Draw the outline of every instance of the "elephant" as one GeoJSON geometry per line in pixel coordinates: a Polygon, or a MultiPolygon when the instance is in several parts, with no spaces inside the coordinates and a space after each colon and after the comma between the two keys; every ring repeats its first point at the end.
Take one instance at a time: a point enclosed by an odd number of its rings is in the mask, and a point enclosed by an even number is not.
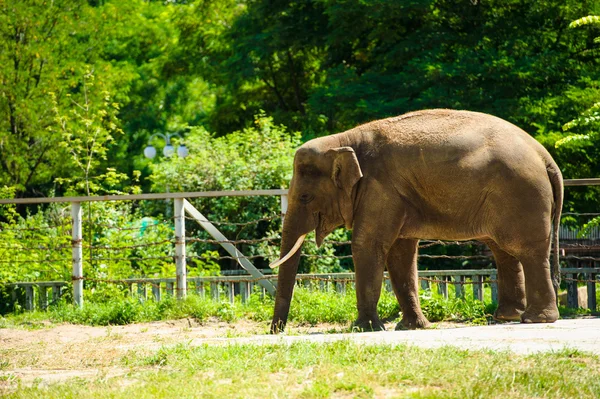
{"type": "Polygon", "coordinates": [[[313,139],[300,146],[295,154],[288,196],[288,208],[283,225],[279,260],[271,266],[279,268],[271,333],[283,332],[288,317],[303,240],[307,233],[315,230],[316,242],[319,247],[327,235],[340,226],[352,229],[351,247],[355,271],[358,317],[352,325],[361,330],[385,330],[376,311],[386,267],[403,316],[396,329],[427,328],[429,324],[421,309],[418,293],[417,255],[419,239],[454,240],[477,240],[489,245],[496,261],[498,282],[498,307],[494,314],[495,319],[528,323],[552,323],[559,317],[555,294],[560,280],[558,252],[558,230],[563,200],[563,183],[561,171],[546,149],[527,133],[509,122],[488,114],[461,110],[436,109],[419,111],[367,123],[341,133],[313,139]],[[554,244],[552,268],[549,257],[554,244]]]}

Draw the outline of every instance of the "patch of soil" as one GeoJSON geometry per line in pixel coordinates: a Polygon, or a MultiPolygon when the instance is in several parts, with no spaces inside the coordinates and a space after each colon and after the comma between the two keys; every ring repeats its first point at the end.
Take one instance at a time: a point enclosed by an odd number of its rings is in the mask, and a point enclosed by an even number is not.
{"type": "MultiPolygon", "coordinates": [[[[15,387],[19,381],[24,385],[43,384],[65,381],[72,378],[101,379],[108,378],[128,372],[123,360],[130,350],[142,355],[150,354],[165,345],[172,345],[199,340],[220,340],[224,338],[249,337],[268,333],[270,323],[241,320],[234,323],[221,322],[215,319],[200,323],[192,319],[178,320],[135,324],[120,326],[95,327],[69,324],[45,324],[42,329],[10,328],[0,329],[0,393],[15,387]]],[[[286,329],[286,335],[305,335],[349,332],[349,326],[338,324],[322,324],[314,326],[289,323],[286,329]]],[[[437,324],[437,328],[457,327],[454,323],[437,324]]],[[[396,323],[386,323],[386,330],[393,330],[396,323]]]]}

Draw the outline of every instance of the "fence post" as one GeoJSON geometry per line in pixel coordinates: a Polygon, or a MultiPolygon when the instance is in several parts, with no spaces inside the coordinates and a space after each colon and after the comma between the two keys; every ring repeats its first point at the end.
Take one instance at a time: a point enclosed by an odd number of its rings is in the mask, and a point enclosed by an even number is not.
{"type": "Polygon", "coordinates": [[[38,284],[39,300],[39,304],[40,310],[47,310],[48,305],[47,292],[47,288],[49,288],[45,285],[40,284],[39,286],[38,284]]]}
{"type": "Polygon", "coordinates": [[[282,194],[280,198],[281,202],[281,207],[282,221],[282,225],[283,225],[284,217],[286,216],[283,216],[287,213],[288,205],[288,195],[286,194],[282,194]]]}
{"type": "Polygon", "coordinates": [[[497,275],[493,274],[489,276],[491,281],[490,280],[491,292],[491,296],[492,302],[497,303],[498,303],[498,288],[497,275]]]}
{"type": "Polygon", "coordinates": [[[483,301],[484,294],[483,291],[483,276],[481,275],[476,275],[472,277],[473,285],[473,296],[475,300],[483,301]]]}
{"type": "Polygon", "coordinates": [[[32,285],[29,285],[25,286],[25,296],[26,294],[25,306],[26,310],[31,311],[34,309],[34,290],[32,285]]]}
{"type": "Polygon", "coordinates": [[[176,248],[176,280],[177,298],[182,299],[186,297],[187,291],[186,260],[185,235],[185,222],[184,203],[184,199],[178,198],[174,200],[175,214],[175,226],[176,248]]]}
{"type": "Polygon", "coordinates": [[[576,278],[578,276],[575,274],[567,274],[567,308],[573,308],[577,309],[579,306],[578,290],[576,278]]]}
{"type": "Polygon", "coordinates": [[[158,282],[152,284],[152,291],[154,298],[156,302],[160,302],[161,298],[161,292],[160,281],[156,281],[158,282]]]}
{"type": "Polygon", "coordinates": [[[465,280],[464,276],[456,276],[454,277],[455,283],[455,297],[460,299],[464,299],[465,296],[463,284],[465,280]]]}
{"type": "Polygon", "coordinates": [[[597,305],[596,296],[596,285],[595,281],[597,276],[593,273],[588,273],[587,276],[587,280],[588,280],[587,284],[588,304],[588,308],[593,312],[597,311],[596,310],[597,305]]]}
{"type": "Polygon", "coordinates": [[[448,277],[444,276],[436,276],[439,281],[437,284],[438,288],[438,293],[443,296],[444,299],[448,299],[448,287],[446,282],[448,277]]]}
{"type": "Polygon", "coordinates": [[[52,302],[53,304],[57,304],[60,299],[62,292],[62,287],[59,285],[52,285],[52,302]]]}
{"type": "Polygon", "coordinates": [[[76,306],[83,307],[83,270],[82,231],[82,219],[81,204],[78,202],[72,202],[71,205],[72,229],[72,264],[73,300],[76,306]]]}

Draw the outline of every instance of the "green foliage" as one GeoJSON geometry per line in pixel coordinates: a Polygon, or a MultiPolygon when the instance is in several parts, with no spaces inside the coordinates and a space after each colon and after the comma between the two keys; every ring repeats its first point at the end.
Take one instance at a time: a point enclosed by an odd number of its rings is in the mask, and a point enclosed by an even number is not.
{"type": "MultiPolygon", "coordinates": [[[[94,128],[115,123],[116,113],[111,111],[115,106],[99,106],[96,95],[86,96],[86,87],[90,86],[90,75],[95,76],[102,84],[98,94],[105,98],[108,94],[124,89],[121,85],[131,77],[124,69],[115,70],[111,65],[100,58],[98,49],[102,47],[103,31],[107,26],[101,14],[84,3],[59,0],[51,2],[35,1],[3,2],[0,6],[0,80],[3,84],[0,99],[0,139],[3,150],[0,156],[0,184],[14,186],[19,193],[50,193],[55,178],[69,178],[77,176],[64,161],[70,149],[64,143],[77,145],[77,135],[85,133],[89,136],[94,128]],[[69,119],[76,124],[66,123],[66,114],[72,114],[69,119]],[[80,108],[77,114],[72,113],[76,108],[80,108]]],[[[81,163],[86,164],[85,158],[79,158],[81,163]]],[[[89,147],[88,153],[97,151],[89,147]]]]}
{"type": "MultiPolygon", "coordinates": [[[[0,3],[0,191],[1,197],[158,191],[242,190],[288,187],[294,150],[306,139],[339,131],[373,119],[422,108],[449,107],[488,112],[518,124],[549,148],[567,178],[590,177],[600,174],[598,42],[598,8],[594,2],[544,0],[533,5],[520,1],[476,1],[418,0],[407,2],[315,0],[300,2],[254,0],[124,1],[109,0],[81,2],[32,0],[0,3]],[[180,133],[191,153],[188,158],[145,160],[141,153],[153,133],[180,133]]],[[[157,205],[93,205],[86,211],[86,245],[86,275],[96,279],[173,275],[172,233],[170,209],[157,205]],[[145,223],[157,224],[142,235],[128,229],[145,223]]],[[[69,278],[68,232],[53,226],[67,221],[66,209],[0,207],[2,259],[14,263],[0,272],[3,279],[69,278]],[[56,263],[41,263],[57,257],[56,263]]],[[[194,204],[211,220],[217,221],[227,237],[241,239],[269,238],[271,242],[239,246],[243,254],[277,257],[280,226],[277,198],[195,199],[194,204]],[[251,225],[230,225],[264,218],[270,218],[251,225]]],[[[300,272],[342,271],[352,268],[350,260],[334,260],[331,255],[350,255],[349,247],[326,244],[318,251],[310,238],[305,245],[300,272]]],[[[215,260],[225,254],[215,245],[196,242],[188,246],[190,275],[217,274],[220,268],[237,269],[237,263],[215,260]]],[[[600,195],[600,188],[572,187],[566,190],[565,211],[594,212],[600,195]]],[[[209,238],[192,223],[186,229],[193,238],[209,238]]],[[[346,242],[351,233],[337,230],[329,239],[346,242]]],[[[438,260],[423,264],[429,268],[450,267],[438,260]]],[[[91,287],[100,293],[103,282],[90,282],[91,287]]],[[[589,221],[571,218],[568,223],[582,225],[589,221]]],[[[259,259],[256,266],[267,267],[267,261],[259,259]]]]}
{"type": "MultiPolygon", "coordinates": [[[[597,118],[592,114],[573,119],[597,102],[598,83],[596,6],[588,2],[545,0],[532,6],[519,1],[457,2],[442,0],[423,0],[407,2],[349,1],[342,3],[320,0],[297,2],[253,0],[132,1],[60,2],[25,1],[0,4],[0,80],[4,82],[0,102],[0,133],[4,150],[0,156],[0,184],[16,188],[18,194],[62,194],[86,179],[86,159],[93,153],[97,163],[87,180],[98,185],[97,190],[121,190],[131,183],[123,180],[108,188],[93,180],[110,168],[115,176],[132,180],[137,169],[142,176],[161,174],[140,153],[152,133],[183,132],[191,126],[190,136],[203,137],[202,129],[224,136],[255,124],[260,109],[273,117],[273,127],[282,123],[307,138],[332,133],[366,121],[420,108],[449,107],[489,112],[514,122],[535,135],[556,154],[567,177],[598,173],[595,150],[579,148],[575,159],[567,148],[591,136],[594,126],[562,141],[561,126],[576,129],[597,118]],[[101,126],[106,138],[114,137],[109,147],[104,139],[95,142],[104,149],[82,148],[93,132],[92,126],[101,126]],[[94,76],[97,94],[83,100],[94,76]],[[71,183],[54,188],[54,181],[71,183]],[[60,126],[68,116],[70,126],[60,126]],[[125,133],[115,138],[119,126],[125,133]]],[[[178,186],[206,186],[191,168],[176,169],[178,186]]],[[[256,157],[247,160],[238,159],[223,165],[229,169],[252,169],[256,157]]],[[[165,188],[165,178],[140,181],[145,190],[165,188]]],[[[226,185],[239,189],[250,185],[233,177],[226,185]]],[[[219,164],[209,157],[201,158],[211,164],[219,164]]],[[[222,145],[239,146],[232,139],[222,145]]],[[[257,140],[257,148],[266,144],[257,140]]]]}
{"type": "Polygon", "coordinates": [[[33,281],[70,280],[70,255],[71,251],[70,218],[67,210],[59,206],[53,206],[44,211],[25,217],[17,216],[9,222],[0,222],[0,276],[0,282],[33,281]]]}
{"type": "Polygon", "coordinates": [[[278,188],[285,187],[291,177],[294,150],[300,145],[300,136],[295,133],[289,133],[284,126],[274,124],[273,119],[262,113],[255,116],[254,125],[241,131],[232,132],[226,136],[217,138],[204,129],[199,127],[190,129],[186,136],[185,142],[189,149],[190,155],[185,158],[174,157],[153,165],[153,173],[151,177],[155,189],[164,190],[167,183],[171,189],[185,191],[244,190],[278,188]]]}
{"type": "MultiPolygon", "coordinates": [[[[600,104],[598,100],[600,93],[600,84],[597,79],[584,78],[580,80],[587,85],[579,90],[571,89],[566,94],[571,97],[577,97],[578,101],[585,107],[578,116],[563,125],[563,130],[570,133],[566,136],[557,140],[554,146],[563,154],[568,154],[570,159],[566,164],[566,173],[575,177],[581,177],[582,175],[595,176],[600,172],[597,162],[591,161],[597,159],[600,154],[598,150],[600,142],[600,137],[597,132],[600,125],[600,104]]],[[[598,189],[594,187],[586,190],[569,190],[566,197],[566,206],[572,210],[575,208],[574,203],[586,202],[592,204],[600,198],[598,189]]],[[[593,25],[600,26],[600,17],[591,15],[576,20],[570,23],[569,28],[578,28],[585,25],[593,25]]],[[[600,60],[596,51],[599,37],[597,37],[581,53],[580,59],[584,57],[596,61],[600,60]]],[[[581,235],[586,235],[590,228],[600,223],[600,218],[596,218],[584,223],[581,235]]],[[[578,212],[582,211],[580,204],[578,212]]]]}
{"type": "MultiPolygon", "coordinates": [[[[228,322],[246,319],[263,322],[269,322],[273,314],[274,299],[269,296],[262,296],[259,291],[252,293],[247,303],[241,303],[239,296],[232,305],[223,296],[220,302],[213,301],[211,294],[204,297],[191,294],[182,300],[167,296],[159,302],[152,300],[143,301],[139,298],[126,295],[124,287],[112,286],[99,289],[86,290],[86,302],[83,308],[72,306],[69,297],[50,307],[48,311],[31,313],[15,312],[6,316],[7,324],[29,323],[38,319],[48,319],[57,323],[65,322],[90,325],[115,325],[162,320],[177,319],[191,317],[201,322],[213,317],[228,322]]],[[[295,288],[289,316],[290,322],[306,325],[314,325],[322,323],[332,323],[349,325],[357,318],[355,290],[350,288],[341,293],[335,291],[332,285],[328,291],[319,289],[319,281],[295,288]]],[[[489,316],[494,310],[491,302],[484,303],[474,300],[471,295],[464,299],[444,299],[441,295],[423,291],[420,295],[423,312],[430,321],[454,321],[486,324],[489,316]]],[[[383,290],[378,306],[378,312],[382,320],[389,321],[399,320],[400,316],[398,303],[393,293],[383,290]]]]}
{"type": "Polygon", "coordinates": [[[583,17],[576,20],[570,23],[569,26],[570,28],[574,28],[585,25],[600,24],[600,16],[590,15],[589,16],[583,17]]]}
{"type": "MultiPolygon", "coordinates": [[[[59,108],[55,93],[50,93],[52,108],[62,139],[60,144],[71,156],[71,163],[79,170],[80,176],[74,175],[69,178],[58,178],[59,183],[68,183],[69,188],[66,193],[71,194],[82,191],[88,196],[101,190],[101,186],[90,180],[96,175],[95,170],[98,166],[100,160],[106,160],[109,144],[114,139],[113,134],[122,133],[118,126],[117,113],[120,106],[112,101],[110,93],[104,88],[101,81],[97,89],[94,73],[89,70],[83,76],[81,98],[75,99],[71,94],[66,95],[73,102],[68,115],[62,114],[59,108]]],[[[116,173],[113,169],[108,171],[118,180],[127,179],[126,175],[116,173]]],[[[107,175],[102,175],[97,178],[103,178],[107,175]]]]}

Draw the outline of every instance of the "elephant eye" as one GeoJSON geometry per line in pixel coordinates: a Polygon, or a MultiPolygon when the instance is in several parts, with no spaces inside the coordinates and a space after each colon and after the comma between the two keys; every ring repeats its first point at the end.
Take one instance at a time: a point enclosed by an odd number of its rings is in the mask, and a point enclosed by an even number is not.
{"type": "Polygon", "coordinates": [[[314,198],[315,197],[309,194],[301,194],[299,198],[300,202],[304,203],[302,204],[307,204],[313,200],[314,198]]]}

